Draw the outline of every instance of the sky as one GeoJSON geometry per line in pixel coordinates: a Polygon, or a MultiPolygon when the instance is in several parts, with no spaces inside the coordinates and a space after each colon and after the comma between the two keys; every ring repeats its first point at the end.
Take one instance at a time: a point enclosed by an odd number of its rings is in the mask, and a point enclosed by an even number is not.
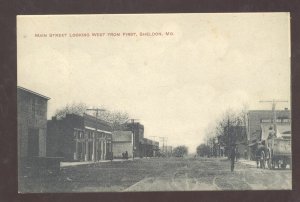
{"type": "MultiPolygon", "coordinates": [[[[227,109],[241,110],[245,105],[247,109],[271,109],[271,104],[258,102],[262,100],[278,99],[290,101],[290,13],[221,13],[219,14],[181,14],[95,15],[69,15],[17,16],[17,84],[51,98],[48,103],[48,120],[52,117],[56,110],[68,104],[83,102],[90,106],[100,106],[108,109],[127,112],[131,118],[139,119],[145,128],[145,137],[167,137],[167,144],[172,146],[187,145],[190,152],[195,152],[196,147],[204,141],[207,128],[227,109]],[[127,35],[122,33],[135,33],[135,35],[127,35]],[[119,37],[111,33],[120,33],[119,37]],[[97,37],[91,33],[98,33],[97,37]]],[[[276,105],[278,109],[290,108],[290,102],[276,105]]]]}

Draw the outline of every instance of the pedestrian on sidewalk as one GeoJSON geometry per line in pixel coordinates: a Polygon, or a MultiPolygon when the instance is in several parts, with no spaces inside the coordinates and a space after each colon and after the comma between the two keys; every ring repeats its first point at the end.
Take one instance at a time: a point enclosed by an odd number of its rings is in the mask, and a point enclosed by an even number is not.
{"type": "Polygon", "coordinates": [[[234,170],[234,166],[236,155],[236,150],[235,146],[232,146],[231,149],[230,153],[231,167],[231,172],[235,171],[234,170]]]}

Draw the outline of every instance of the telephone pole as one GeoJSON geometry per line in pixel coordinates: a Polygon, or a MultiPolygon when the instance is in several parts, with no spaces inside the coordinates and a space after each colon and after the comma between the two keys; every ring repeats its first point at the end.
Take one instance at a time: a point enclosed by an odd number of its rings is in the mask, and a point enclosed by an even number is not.
{"type": "Polygon", "coordinates": [[[96,144],[96,133],[98,129],[97,128],[98,115],[100,111],[107,111],[104,109],[99,108],[96,108],[92,109],[86,109],[86,111],[95,111],[96,113],[95,119],[96,117],[95,124],[95,133],[93,135],[93,150],[92,157],[92,161],[96,161],[97,160],[96,157],[95,153],[96,151],[95,152],[96,148],[95,150],[96,144]]]}
{"type": "Polygon", "coordinates": [[[133,148],[132,155],[132,159],[134,159],[135,152],[136,148],[136,143],[135,145],[136,141],[134,128],[135,126],[134,125],[135,121],[140,120],[138,119],[129,119],[130,122],[131,120],[132,127],[131,127],[133,138],[132,136],[133,140],[133,148]]]}
{"type": "Polygon", "coordinates": [[[227,149],[228,158],[230,158],[230,153],[232,148],[231,141],[232,141],[231,138],[230,123],[230,119],[228,114],[227,123],[227,136],[228,140],[227,149]]]}
{"type": "Polygon", "coordinates": [[[165,152],[165,141],[167,141],[167,137],[158,137],[162,140],[163,144],[163,152],[165,152]]]}

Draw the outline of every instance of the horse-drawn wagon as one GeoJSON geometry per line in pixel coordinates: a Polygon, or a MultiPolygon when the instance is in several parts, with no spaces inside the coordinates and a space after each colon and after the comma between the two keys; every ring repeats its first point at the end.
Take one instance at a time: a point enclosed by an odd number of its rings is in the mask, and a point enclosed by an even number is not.
{"type": "Polygon", "coordinates": [[[274,137],[267,140],[268,156],[266,156],[266,160],[269,168],[272,169],[276,168],[274,167],[280,168],[284,168],[284,170],[288,164],[291,169],[292,160],[291,143],[291,137],[284,137],[286,138],[280,137],[274,137]]]}

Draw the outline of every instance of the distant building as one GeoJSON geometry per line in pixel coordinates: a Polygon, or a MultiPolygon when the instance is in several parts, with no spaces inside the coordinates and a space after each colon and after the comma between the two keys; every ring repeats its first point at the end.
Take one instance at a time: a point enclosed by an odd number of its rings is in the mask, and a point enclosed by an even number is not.
{"type": "Polygon", "coordinates": [[[140,140],[141,156],[142,157],[156,157],[159,150],[159,143],[156,141],[151,140],[146,138],[142,138],[144,139],[140,140]]]}
{"type": "Polygon", "coordinates": [[[132,122],[130,123],[126,123],[124,127],[124,131],[131,131],[133,135],[133,151],[134,157],[155,157],[159,149],[159,143],[155,141],[150,140],[146,138],[144,138],[144,125],[138,122],[132,122]]]}
{"type": "Polygon", "coordinates": [[[47,156],[63,156],[65,161],[95,161],[107,159],[111,158],[112,146],[112,129],[109,123],[99,119],[96,119],[96,117],[85,114],[83,116],[72,114],[68,114],[63,119],[58,120],[54,117],[48,121],[48,125],[47,129],[48,133],[47,146],[47,156]]]}
{"type": "Polygon", "coordinates": [[[133,152],[133,133],[130,131],[113,131],[112,136],[112,145],[113,157],[116,158],[123,158],[123,155],[121,155],[127,151],[128,155],[128,158],[132,158],[133,152]]]}
{"type": "Polygon", "coordinates": [[[42,157],[46,156],[46,149],[47,127],[47,103],[50,98],[30,90],[26,89],[22,87],[17,87],[17,108],[18,140],[18,155],[19,159],[23,159],[29,157],[42,157]]]}
{"type": "Polygon", "coordinates": [[[137,122],[133,122],[125,124],[125,128],[124,131],[131,131],[133,134],[133,151],[134,157],[141,157],[142,155],[142,150],[140,142],[141,142],[144,137],[144,127],[141,123],[137,122]]]}
{"type": "MultiPolygon", "coordinates": [[[[272,120],[274,116],[273,111],[271,110],[250,110],[247,114],[247,122],[246,129],[248,144],[248,158],[254,160],[255,158],[255,153],[257,146],[258,142],[265,138],[266,130],[273,130],[269,127],[274,124],[272,124],[272,120]]],[[[287,131],[290,131],[290,126],[291,118],[291,114],[290,110],[286,109],[284,110],[277,110],[275,111],[276,115],[276,125],[278,125],[277,129],[283,133],[287,131]]]]}

